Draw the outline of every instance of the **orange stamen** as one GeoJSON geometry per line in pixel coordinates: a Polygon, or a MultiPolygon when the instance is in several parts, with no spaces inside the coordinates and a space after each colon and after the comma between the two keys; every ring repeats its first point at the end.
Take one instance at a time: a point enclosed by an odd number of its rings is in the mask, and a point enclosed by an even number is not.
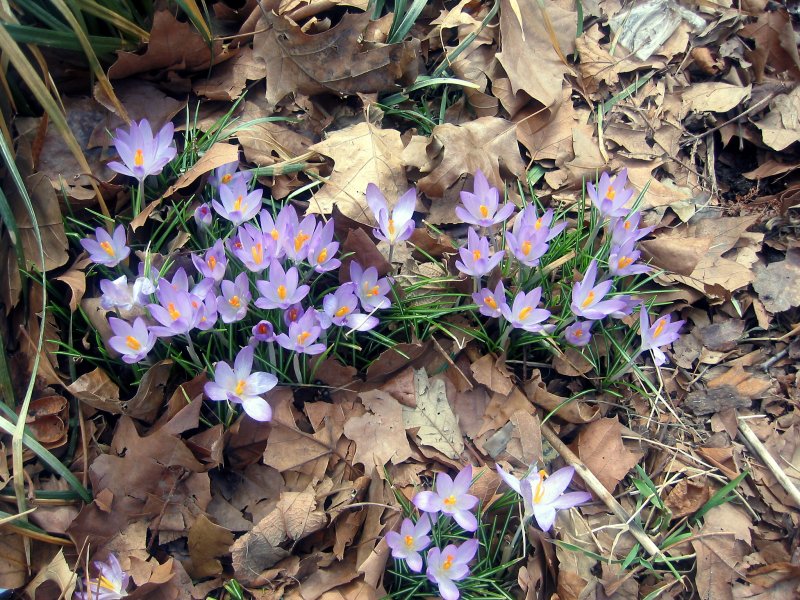
{"type": "Polygon", "coordinates": [[[454,561],[454,556],[452,555],[447,555],[445,560],[442,565],[443,570],[448,570],[451,568],[454,561]]]}
{"type": "Polygon", "coordinates": [[[276,241],[279,239],[279,233],[277,229],[273,228],[270,233],[271,237],[276,241]]]}
{"type": "Polygon", "coordinates": [[[239,297],[238,295],[234,295],[234,296],[230,298],[228,302],[232,306],[236,308],[238,308],[241,306],[241,302],[239,297]]]}
{"type": "Polygon", "coordinates": [[[492,296],[486,296],[484,299],[484,303],[495,311],[498,307],[498,304],[492,296]]]}
{"type": "Polygon", "coordinates": [[[605,195],[606,199],[610,200],[614,200],[616,193],[616,192],[613,187],[609,187],[605,195]]]}
{"type": "Polygon", "coordinates": [[[634,262],[634,258],[622,256],[618,261],[618,269],[622,269],[630,265],[634,262]]]}
{"type": "Polygon", "coordinates": [[[335,316],[340,318],[350,313],[350,308],[347,306],[342,306],[335,312],[335,316]]]}
{"type": "Polygon", "coordinates": [[[106,241],[100,242],[100,244],[101,248],[111,257],[115,257],[115,251],[110,242],[106,241]]]}
{"type": "Polygon", "coordinates": [[[236,386],[234,391],[236,395],[241,395],[243,392],[246,385],[246,384],[245,380],[239,380],[236,386]]]}
{"type": "Polygon", "coordinates": [[[370,289],[367,295],[372,296],[377,296],[380,292],[379,288],[376,284],[371,290],[370,289]]]}
{"type": "Polygon", "coordinates": [[[532,244],[529,240],[525,240],[522,244],[521,248],[523,255],[527,256],[530,252],[532,248],[532,244]]]}
{"type": "Polygon", "coordinates": [[[414,544],[414,540],[413,536],[409,535],[406,535],[404,539],[405,544],[408,548],[412,548],[414,544]]]}
{"type": "Polygon", "coordinates": [[[323,248],[319,253],[317,257],[317,263],[321,264],[325,262],[327,258],[328,252],[327,248],[323,248]]]}
{"type": "MultiPolygon", "coordinates": [[[[242,208],[242,204],[243,198],[240,194],[234,202],[233,207],[234,211],[240,211],[242,208]]],[[[246,203],[245,206],[246,208],[246,203]]]]}
{"type": "Polygon", "coordinates": [[[593,291],[589,291],[589,292],[586,298],[581,305],[582,309],[587,307],[594,301],[595,295],[593,291]]]}
{"type": "Polygon", "coordinates": [[[138,351],[140,350],[142,346],[140,342],[136,338],[132,336],[126,336],[126,344],[131,350],[138,351]]]}
{"type": "Polygon", "coordinates": [[[450,507],[456,504],[457,500],[455,496],[456,495],[451,495],[444,499],[443,502],[446,506],[450,507]]]}
{"type": "Polygon", "coordinates": [[[488,206],[484,205],[480,205],[479,208],[480,213],[483,219],[484,218],[488,218],[489,214],[488,206]]]}
{"type": "Polygon", "coordinates": [[[480,259],[482,255],[480,251],[478,250],[474,250],[473,253],[473,260],[476,261],[480,259]]]}
{"type": "Polygon", "coordinates": [[[662,332],[666,324],[666,319],[660,319],[657,326],[654,331],[652,337],[655,338],[659,336],[662,332]]]}
{"type": "Polygon", "coordinates": [[[388,232],[391,238],[394,238],[396,229],[394,223],[393,219],[388,219],[388,222],[387,226],[388,232]]]}
{"type": "Polygon", "coordinates": [[[519,314],[519,320],[523,320],[529,315],[532,310],[533,309],[529,306],[525,306],[527,307],[523,307],[519,314]]]}
{"type": "Polygon", "coordinates": [[[277,293],[280,300],[285,300],[287,295],[287,290],[285,286],[283,285],[279,285],[277,289],[277,293]]]}
{"type": "Polygon", "coordinates": [[[299,252],[305,243],[310,237],[309,235],[303,232],[299,232],[295,238],[294,242],[295,252],[299,252]]]}
{"type": "Polygon", "coordinates": [[[307,339],[311,335],[310,332],[304,331],[297,336],[297,343],[300,345],[304,344],[307,339]]]}
{"type": "Polygon", "coordinates": [[[227,184],[232,180],[233,176],[232,174],[224,174],[221,179],[221,183],[226,184],[227,184]]]}
{"type": "Polygon", "coordinates": [[[543,498],[545,489],[544,486],[544,481],[548,475],[543,470],[539,472],[540,478],[537,484],[534,494],[533,499],[533,503],[537,504],[541,502],[543,498]]]}
{"type": "Polygon", "coordinates": [[[176,308],[174,303],[170,302],[167,307],[168,312],[170,316],[173,320],[178,320],[176,319],[180,318],[181,314],[176,308]]]}
{"type": "Polygon", "coordinates": [[[134,165],[137,167],[142,167],[144,163],[144,159],[143,150],[141,149],[137,149],[135,153],[134,160],[134,165]]]}
{"type": "Polygon", "coordinates": [[[217,260],[214,256],[210,256],[207,261],[207,264],[209,268],[213,270],[217,264],[217,260]]]}

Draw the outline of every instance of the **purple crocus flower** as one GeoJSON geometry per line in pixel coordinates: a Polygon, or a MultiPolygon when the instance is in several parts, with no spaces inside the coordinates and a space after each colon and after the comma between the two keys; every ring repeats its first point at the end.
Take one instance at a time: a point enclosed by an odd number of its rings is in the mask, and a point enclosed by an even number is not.
{"type": "Polygon", "coordinates": [[[542,531],[547,531],[552,528],[556,517],[557,510],[568,509],[591,500],[591,494],[587,492],[575,492],[564,494],[565,490],[573,478],[575,468],[570,466],[560,469],[548,476],[544,470],[536,471],[536,465],[532,466],[529,474],[520,480],[505,471],[498,464],[497,472],[506,484],[522,497],[524,506],[524,519],[534,518],[542,531]]]}
{"type": "Polygon", "coordinates": [[[679,338],[679,331],[685,320],[671,322],[672,315],[668,315],[656,319],[651,327],[646,307],[642,304],[640,308],[640,333],[642,340],[641,351],[651,350],[654,357],[654,363],[659,366],[666,362],[666,356],[660,347],[673,343],[679,338]]]}
{"type": "Polygon", "coordinates": [[[538,265],[540,259],[547,251],[549,247],[545,240],[548,230],[544,229],[537,230],[533,227],[527,227],[516,233],[510,232],[506,232],[506,242],[513,255],[523,264],[529,267],[534,267],[538,265]]]}
{"type": "Polygon", "coordinates": [[[217,307],[217,297],[213,294],[207,294],[198,308],[198,315],[196,327],[202,331],[206,331],[212,329],[216,324],[219,317],[219,313],[217,307]]]}
{"type": "Polygon", "coordinates": [[[461,191],[460,196],[463,206],[456,206],[455,211],[456,215],[465,223],[471,224],[480,227],[488,227],[508,219],[516,207],[510,202],[499,207],[499,189],[490,186],[487,179],[479,168],[474,175],[473,192],[461,191]]]}
{"type": "Polygon", "coordinates": [[[207,203],[203,203],[198,205],[194,212],[194,220],[198,228],[203,229],[210,227],[213,221],[210,207],[207,203]]]}
{"type": "Polygon", "coordinates": [[[346,327],[358,331],[369,331],[378,325],[379,320],[375,317],[358,312],[358,299],[355,293],[355,286],[350,282],[343,285],[332,294],[327,294],[323,299],[323,312],[319,314],[321,324],[324,328],[331,323],[341,327],[346,327]]]}
{"type": "Polygon", "coordinates": [[[542,292],[541,286],[527,293],[520,291],[515,297],[511,306],[504,304],[501,309],[504,318],[515,328],[520,328],[533,333],[544,330],[544,326],[540,324],[551,316],[551,312],[545,309],[536,308],[540,301],[542,292]]]}
{"type": "Polygon", "coordinates": [[[147,176],[160,174],[164,166],[176,156],[177,150],[173,141],[174,127],[171,122],[164,125],[154,138],[150,124],[147,119],[143,119],[138,123],[132,121],[129,133],[117,128],[113,142],[122,162],[116,161],[109,162],[107,166],[118,173],[131,176],[142,182],[147,176]]]}
{"type": "Polygon", "coordinates": [[[407,240],[414,231],[415,224],[413,220],[413,214],[416,203],[417,192],[415,188],[408,189],[398,200],[393,209],[389,209],[385,198],[376,185],[372,183],[367,185],[366,194],[367,202],[378,224],[378,228],[372,231],[377,238],[392,244],[407,240]]]}
{"type": "Polygon", "coordinates": [[[390,278],[378,278],[377,267],[370,267],[365,270],[355,260],[350,263],[350,274],[351,280],[355,285],[355,291],[363,308],[371,312],[375,310],[388,308],[392,304],[387,295],[391,289],[390,278]]]}
{"type": "Polygon", "coordinates": [[[431,582],[437,584],[440,596],[445,600],[458,600],[460,593],[454,582],[468,577],[470,572],[468,564],[476,555],[479,545],[479,541],[473,538],[464,542],[459,546],[451,544],[442,549],[434,547],[427,552],[427,565],[426,575],[431,582]]]}
{"type": "Polygon", "coordinates": [[[638,227],[641,217],[641,212],[635,211],[625,218],[620,218],[612,219],[610,226],[612,246],[616,246],[621,245],[628,240],[638,241],[652,232],[655,227],[647,227],[639,229],[638,227]]]}
{"type": "Polygon", "coordinates": [[[243,179],[236,178],[231,181],[230,185],[224,185],[219,188],[219,200],[212,200],[212,206],[217,213],[237,226],[251,219],[260,211],[262,204],[262,189],[256,189],[248,193],[247,184],[243,179]]]}
{"type": "Polygon", "coordinates": [[[226,324],[240,321],[246,316],[249,303],[252,297],[249,288],[249,281],[246,273],[242,272],[236,277],[234,281],[225,280],[221,282],[220,286],[221,290],[221,295],[217,297],[217,309],[222,320],[226,324]]]}
{"type": "Polygon", "coordinates": [[[75,593],[74,600],[119,600],[128,596],[127,589],[131,576],[123,571],[119,562],[115,555],[112,553],[108,555],[107,562],[94,561],[93,565],[97,573],[97,578],[86,578],[85,590],[75,593]]]}
{"type": "Polygon", "coordinates": [[[185,334],[195,327],[199,318],[197,307],[199,306],[200,299],[182,290],[176,290],[167,280],[161,279],[156,294],[159,304],[149,304],[148,307],[153,318],[160,323],[160,326],[153,326],[149,329],[157,336],[162,337],[185,334]]]}
{"type": "Polygon", "coordinates": [[[254,226],[248,223],[243,225],[238,228],[236,238],[238,243],[232,246],[231,251],[245,266],[250,271],[256,273],[260,273],[269,266],[275,255],[275,243],[270,235],[264,233],[254,226]]]}
{"type": "Polygon", "coordinates": [[[277,261],[273,260],[270,266],[268,280],[262,280],[256,281],[256,286],[261,295],[256,301],[256,306],[263,309],[287,309],[291,305],[299,302],[306,297],[310,289],[308,285],[299,285],[299,273],[295,267],[291,267],[285,271],[277,261]]]}
{"type": "Polygon", "coordinates": [[[591,329],[595,321],[582,321],[578,320],[566,328],[564,332],[565,339],[571,344],[575,346],[580,347],[588,345],[591,340],[591,329]]]}
{"type": "Polygon", "coordinates": [[[640,274],[648,272],[653,269],[646,265],[635,263],[641,257],[641,252],[635,249],[636,240],[629,238],[620,245],[611,247],[608,262],[609,272],[613,275],[619,277],[640,274]]]}
{"type": "Polygon", "coordinates": [[[574,284],[572,292],[571,310],[576,316],[591,320],[601,319],[615,312],[623,310],[627,307],[627,303],[624,299],[614,298],[602,300],[610,290],[613,283],[610,279],[595,285],[597,273],[597,260],[592,260],[582,281],[574,284]]]}
{"type": "Polygon", "coordinates": [[[219,187],[222,185],[228,185],[232,183],[234,179],[241,178],[245,184],[249,183],[253,175],[251,171],[238,171],[239,165],[239,161],[235,161],[216,168],[213,173],[208,179],[208,183],[214,187],[219,187]]]}
{"type": "Polygon", "coordinates": [[[253,346],[247,345],[237,355],[232,369],[227,363],[221,361],[216,364],[214,370],[214,381],[206,383],[204,387],[204,393],[213,401],[227,401],[242,404],[246,413],[256,421],[270,421],[272,414],[271,406],[260,396],[276,386],[277,382],[275,375],[264,372],[252,372],[254,353],[253,346]]]}
{"type": "Polygon", "coordinates": [[[499,281],[494,291],[487,288],[481,289],[479,292],[472,294],[472,298],[479,308],[479,312],[484,315],[490,317],[497,318],[501,316],[503,306],[507,306],[504,286],[501,280],[499,281]]]}
{"type": "Polygon", "coordinates": [[[116,308],[125,311],[130,311],[144,306],[148,300],[148,296],[156,291],[151,280],[144,277],[138,277],[132,286],[128,282],[127,277],[124,275],[112,281],[107,279],[101,280],[99,285],[102,292],[101,301],[101,306],[108,310],[116,308]]]}
{"type": "Polygon", "coordinates": [[[281,209],[275,220],[267,209],[262,210],[259,216],[260,224],[262,232],[269,235],[275,243],[275,258],[280,259],[285,256],[285,247],[290,228],[294,225],[298,224],[298,218],[296,210],[292,205],[286,204],[281,209]]]}
{"type": "Polygon", "coordinates": [[[587,182],[587,194],[600,213],[602,217],[622,218],[627,216],[629,210],[624,207],[633,195],[633,190],[625,187],[627,182],[627,169],[622,169],[612,181],[607,172],[602,173],[598,184],[596,188],[591,182],[587,182]]]}
{"type": "Polygon", "coordinates": [[[288,329],[288,333],[282,333],[276,337],[276,342],[285,349],[310,355],[315,355],[324,352],[326,347],[323,343],[315,343],[321,333],[321,329],[315,310],[311,309],[303,314],[298,320],[289,324],[288,329]]]}
{"type": "Polygon", "coordinates": [[[114,335],[109,340],[109,346],[119,353],[123,361],[129,364],[137,363],[143,360],[156,343],[157,339],[155,334],[149,330],[145,322],[141,317],[137,317],[132,324],[114,317],[109,317],[109,324],[114,335]]]}
{"type": "Polygon", "coordinates": [[[252,327],[252,333],[255,340],[259,342],[271,342],[275,340],[275,333],[273,324],[266,320],[262,320],[252,327]]]}
{"type": "Polygon", "coordinates": [[[318,224],[314,215],[308,215],[302,221],[298,222],[296,217],[292,219],[292,213],[288,213],[286,229],[286,234],[283,240],[283,248],[286,257],[297,263],[301,262],[307,258],[311,241],[317,230],[318,224]]]}
{"type": "Polygon", "coordinates": [[[287,327],[292,323],[297,322],[306,312],[301,303],[298,302],[291,305],[285,309],[283,316],[283,321],[287,327]]]}
{"type": "Polygon", "coordinates": [[[544,233],[544,241],[550,241],[566,228],[567,223],[563,222],[551,228],[550,226],[554,217],[554,213],[553,209],[549,209],[539,216],[534,205],[530,204],[523,209],[516,219],[512,231],[515,234],[527,228],[533,228],[535,231],[544,233]]]}
{"type": "Polygon", "coordinates": [[[459,248],[459,254],[462,261],[456,261],[455,266],[463,273],[475,277],[480,277],[489,273],[499,264],[504,255],[504,251],[499,251],[495,253],[491,251],[488,238],[484,237],[479,237],[474,229],[470,228],[468,232],[468,239],[466,247],[459,248]]]}
{"type": "Polygon", "coordinates": [[[334,256],[339,249],[339,242],[333,241],[334,227],[334,219],[329,219],[327,223],[322,227],[318,227],[308,245],[307,261],[314,269],[318,273],[324,273],[339,268],[342,262],[334,256]]]}
{"type": "Polygon", "coordinates": [[[130,249],[126,244],[126,235],[124,226],[120,224],[114,230],[113,235],[109,233],[101,227],[95,228],[95,239],[89,238],[80,239],[80,243],[85,250],[89,253],[89,257],[94,263],[112,267],[116,266],[122,261],[128,257],[130,253],[130,249]]]}
{"type": "Polygon", "coordinates": [[[392,556],[396,559],[403,559],[412,571],[421,572],[423,563],[420,551],[428,547],[431,541],[428,535],[431,529],[431,520],[426,516],[422,516],[415,525],[409,518],[405,518],[401,524],[400,532],[392,531],[387,533],[385,537],[387,544],[392,550],[392,556]]]}
{"type": "Polygon", "coordinates": [[[435,491],[422,491],[417,493],[411,501],[420,510],[431,513],[441,513],[452,516],[455,521],[466,531],[476,531],[478,526],[476,517],[470,510],[479,502],[477,497],[467,493],[471,485],[472,477],[472,466],[468,465],[460,471],[454,479],[445,473],[440,473],[436,475],[435,491]]]}
{"type": "Polygon", "coordinates": [[[227,265],[227,258],[222,240],[217,240],[214,244],[205,254],[203,258],[199,257],[198,255],[192,254],[192,260],[194,265],[197,270],[203,277],[210,278],[217,282],[223,281],[227,265]]]}

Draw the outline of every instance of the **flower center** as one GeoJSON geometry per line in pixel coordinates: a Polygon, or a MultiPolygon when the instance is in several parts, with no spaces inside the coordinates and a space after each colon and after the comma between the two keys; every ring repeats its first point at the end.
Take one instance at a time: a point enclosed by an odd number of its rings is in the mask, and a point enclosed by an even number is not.
{"type": "Polygon", "coordinates": [[[305,243],[310,237],[309,235],[303,232],[299,232],[295,237],[294,244],[295,252],[299,252],[305,243]]]}
{"type": "Polygon", "coordinates": [[[115,257],[115,251],[110,242],[106,241],[104,241],[100,243],[101,248],[111,257],[115,257]]]}
{"type": "Polygon", "coordinates": [[[335,312],[335,316],[340,318],[350,313],[350,307],[349,307],[345,305],[341,307],[335,312]]]}
{"type": "Polygon", "coordinates": [[[404,539],[405,544],[409,549],[413,548],[414,542],[414,537],[410,535],[406,535],[404,539]]]}
{"type": "Polygon", "coordinates": [[[445,560],[442,565],[442,569],[444,570],[448,570],[451,568],[454,561],[454,556],[449,554],[448,553],[445,560]]]}
{"type": "Polygon", "coordinates": [[[498,304],[492,296],[486,296],[484,299],[484,304],[495,310],[498,308],[498,304]]]}
{"type": "Polygon", "coordinates": [[[380,291],[378,286],[376,285],[370,289],[367,293],[368,296],[375,296],[379,295],[380,291]]]}
{"type": "Polygon", "coordinates": [[[140,342],[134,337],[130,335],[126,337],[126,344],[131,350],[138,351],[140,350],[142,346],[140,342]]]}
{"type": "Polygon", "coordinates": [[[540,478],[536,486],[533,498],[533,504],[539,504],[542,500],[544,496],[545,489],[544,482],[547,476],[546,472],[543,470],[539,472],[540,478]]]}
{"type": "Polygon", "coordinates": [[[589,291],[589,292],[586,297],[586,298],[581,305],[582,309],[587,307],[594,302],[595,294],[593,291],[589,291]]]}
{"type": "Polygon", "coordinates": [[[455,496],[456,495],[451,494],[451,495],[444,499],[443,502],[445,506],[450,507],[454,506],[456,504],[457,500],[455,496]]]}
{"type": "Polygon", "coordinates": [[[489,211],[487,206],[482,204],[479,206],[479,210],[482,218],[488,218],[489,214],[489,211]]]}
{"type": "Polygon", "coordinates": [[[623,226],[625,230],[629,230],[631,226],[631,222],[628,220],[626,220],[623,226]]]}
{"type": "Polygon", "coordinates": [[[657,338],[662,332],[664,328],[666,323],[666,319],[660,319],[658,322],[657,326],[654,331],[652,336],[653,338],[657,338]]]}
{"type": "Polygon", "coordinates": [[[263,249],[263,245],[260,243],[256,243],[251,249],[251,253],[253,260],[257,265],[263,262],[264,254],[263,249]]]}
{"type": "Polygon", "coordinates": [[[268,332],[268,328],[266,324],[264,323],[259,323],[257,327],[257,331],[262,335],[266,335],[268,332]]]}
{"type": "Polygon", "coordinates": [[[323,248],[319,253],[317,257],[317,263],[322,264],[320,263],[324,263],[327,259],[328,252],[327,248],[323,248]]]}
{"type": "Polygon", "coordinates": [[[541,228],[542,224],[542,219],[541,217],[537,219],[535,223],[535,229],[538,230],[541,228]]]}
{"type": "Polygon", "coordinates": [[[136,150],[134,158],[134,165],[137,167],[142,167],[144,163],[144,159],[143,150],[140,148],[136,150]]]}
{"type": "Polygon", "coordinates": [[[473,260],[476,261],[480,260],[482,255],[481,251],[479,250],[473,250],[472,255],[473,253],[473,260]]]}
{"type": "Polygon", "coordinates": [[[388,219],[387,228],[389,234],[391,238],[394,238],[396,230],[395,228],[394,221],[393,219],[388,219]]]}
{"type": "Polygon", "coordinates": [[[114,592],[120,592],[120,586],[111,581],[104,576],[99,576],[97,581],[99,588],[105,589],[114,592]]]}
{"type": "Polygon", "coordinates": [[[241,306],[241,302],[239,297],[238,295],[234,295],[234,296],[230,298],[228,302],[232,306],[236,308],[238,308],[241,306]]]}
{"type": "Polygon", "coordinates": [[[519,313],[519,319],[522,320],[526,319],[532,310],[531,306],[527,306],[522,308],[522,309],[519,313]]]}
{"type": "Polygon", "coordinates": [[[287,288],[283,285],[279,285],[277,289],[277,293],[280,300],[285,300],[287,295],[287,288]]]}
{"type": "Polygon", "coordinates": [[[207,264],[209,268],[213,270],[217,264],[217,260],[214,256],[210,256],[207,261],[207,264]]]}
{"type": "Polygon", "coordinates": [[[290,322],[294,322],[297,321],[298,317],[298,310],[295,308],[293,308],[288,311],[287,315],[290,322]]]}
{"type": "Polygon", "coordinates": [[[634,259],[630,257],[622,256],[618,261],[618,269],[622,269],[630,265],[634,262],[634,259]]]}
{"type": "Polygon", "coordinates": [[[226,174],[221,177],[221,183],[226,184],[227,184],[232,180],[233,176],[232,174],[226,174]]]}
{"type": "Polygon", "coordinates": [[[246,385],[246,381],[239,379],[236,386],[233,392],[237,395],[241,395],[244,391],[246,385]]]}
{"type": "Polygon", "coordinates": [[[605,198],[609,200],[613,201],[616,195],[616,192],[613,187],[609,187],[605,195],[605,198]]]}
{"type": "MultiPolygon", "coordinates": [[[[239,211],[243,209],[243,198],[240,194],[234,202],[233,207],[234,211],[239,211]]],[[[245,209],[246,208],[246,204],[244,204],[245,209]]]]}
{"type": "Polygon", "coordinates": [[[525,240],[522,244],[521,248],[523,255],[527,256],[530,253],[532,246],[531,242],[529,240],[525,240]]]}
{"type": "Polygon", "coordinates": [[[174,303],[170,302],[167,307],[168,312],[170,316],[173,320],[176,320],[181,317],[181,313],[177,310],[174,303]]]}
{"type": "Polygon", "coordinates": [[[276,242],[279,238],[279,233],[277,229],[275,228],[273,228],[270,233],[270,235],[276,242]]]}
{"type": "Polygon", "coordinates": [[[298,345],[303,345],[310,336],[310,332],[306,331],[302,331],[297,337],[297,341],[298,345]]]}
{"type": "Polygon", "coordinates": [[[583,337],[583,333],[584,333],[582,329],[576,329],[574,333],[575,337],[579,338],[583,337]]]}

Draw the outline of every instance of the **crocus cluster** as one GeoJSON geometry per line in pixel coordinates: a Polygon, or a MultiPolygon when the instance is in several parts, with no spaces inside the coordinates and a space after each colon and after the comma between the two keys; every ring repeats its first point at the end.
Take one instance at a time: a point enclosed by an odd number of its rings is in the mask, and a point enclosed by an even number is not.
{"type": "Polygon", "coordinates": [[[87,577],[74,596],[74,600],[118,600],[128,596],[127,589],[130,579],[130,575],[124,572],[115,554],[109,554],[106,562],[97,561],[93,563],[97,576],[93,578],[87,577]]]}

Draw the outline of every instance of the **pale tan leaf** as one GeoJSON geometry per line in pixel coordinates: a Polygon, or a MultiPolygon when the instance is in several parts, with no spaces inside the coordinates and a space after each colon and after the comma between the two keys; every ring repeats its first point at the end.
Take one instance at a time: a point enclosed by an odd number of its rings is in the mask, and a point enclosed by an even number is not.
{"type": "Polygon", "coordinates": [[[403,407],[403,421],[406,429],[418,428],[416,436],[422,444],[430,446],[440,451],[450,458],[458,458],[464,450],[464,445],[461,431],[457,419],[448,401],[444,381],[438,378],[429,379],[424,369],[415,370],[416,409],[403,407]]]}

